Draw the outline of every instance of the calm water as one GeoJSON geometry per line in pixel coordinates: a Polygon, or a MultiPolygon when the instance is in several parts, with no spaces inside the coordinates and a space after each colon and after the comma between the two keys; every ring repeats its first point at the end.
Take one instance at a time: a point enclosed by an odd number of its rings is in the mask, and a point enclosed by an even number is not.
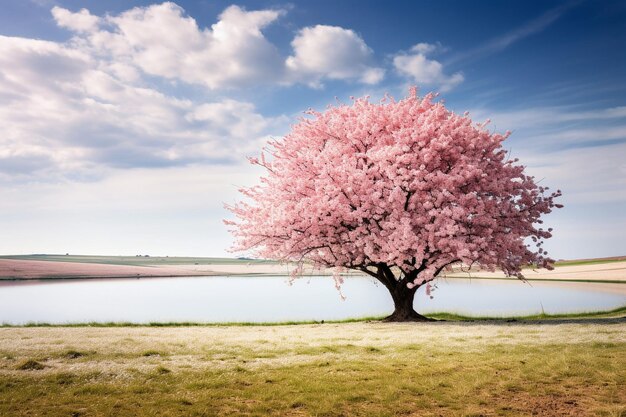
{"type": "MultiPolygon", "coordinates": [[[[302,278],[289,285],[284,277],[190,277],[186,278],[91,280],[72,280],[0,283],[0,323],[21,324],[32,322],[61,323],[123,321],[128,322],[159,322],[182,321],[208,322],[243,321],[265,322],[295,320],[327,320],[390,314],[393,306],[386,289],[372,279],[355,277],[347,278],[342,290],[347,299],[342,301],[330,277],[302,278]]],[[[439,281],[431,299],[425,293],[422,287],[417,293],[415,305],[419,313],[450,312],[472,315],[519,315],[539,313],[543,310],[547,313],[561,313],[612,309],[626,304],[626,295],[612,293],[595,284],[545,283],[532,282],[532,286],[515,280],[467,280],[450,279],[439,281]]]]}

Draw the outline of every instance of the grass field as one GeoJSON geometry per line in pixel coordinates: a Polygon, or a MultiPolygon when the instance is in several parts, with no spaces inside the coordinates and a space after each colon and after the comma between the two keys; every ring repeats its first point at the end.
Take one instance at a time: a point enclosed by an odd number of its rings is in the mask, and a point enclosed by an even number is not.
{"type": "Polygon", "coordinates": [[[353,323],[283,326],[135,327],[44,327],[0,328],[0,415],[14,416],[31,415],[70,416],[110,415],[171,416],[255,415],[294,416],[462,416],[521,415],[626,416],[626,319],[608,319],[570,319],[535,322],[478,321],[415,324],[353,323]]]}
{"type": "Polygon", "coordinates": [[[620,256],[618,257],[598,258],[594,259],[562,260],[555,262],[555,266],[567,266],[588,265],[592,265],[608,263],[622,262],[626,262],[626,256],[620,256]]]}

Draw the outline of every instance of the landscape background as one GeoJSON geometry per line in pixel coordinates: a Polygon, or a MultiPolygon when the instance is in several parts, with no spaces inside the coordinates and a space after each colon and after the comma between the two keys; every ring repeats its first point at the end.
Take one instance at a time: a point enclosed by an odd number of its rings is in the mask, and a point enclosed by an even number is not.
{"type": "Polygon", "coordinates": [[[619,0],[465,1],[283,0],[179,0],[171,3],[148,0],[2,0],[0,8],[0,415],[15,416],[303,416],[626,416],[626,392],[626,2],[619,0]],[[436,321],[383,323],[394,306],[387,290],[372,277],[350,276],[338,292],[328,271],[309,271],[289,287],[291,266],[228,252],[232,239],[222,221],[230,216],[222,205],[239,199],[238,188],[255,184],[262,172],[246,163],[269,139],[284,136],[307,108],[321,109],[367,95],[376,102],[388,93],[402,99],[415,84],[422,95],[435,90],[457,114],[469,111],[475,123],[491,119],[488,130],[513,133],[503,146],[544,186],[563,190],[562,208],[546,217],[544,227],[555,229],[546,246],[558,265],[554,271],[524,269],[527,283],[484,271],[454,271],[420,288],[413,308],[436,321]]]}

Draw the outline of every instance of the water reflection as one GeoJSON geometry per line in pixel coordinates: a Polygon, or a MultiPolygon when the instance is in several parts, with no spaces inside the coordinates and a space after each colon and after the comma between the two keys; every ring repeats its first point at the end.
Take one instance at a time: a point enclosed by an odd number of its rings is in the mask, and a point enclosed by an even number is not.
{"type": "MultiPolygon", "coordinates": [[[[124,321],[129,322],[164,322],[181,321],[210,322],[245,321],[264,322],[298,320],[327,320],[369,316],[381,316],[391,313],[392,303],[386,289],[372,279],[356,277],[347,278],[342,290],[347,299],[342,301],[330,277],[315,277],[298,279],[290,287],[284,277],[191,277],[185,278],[122,279],[100,280],[68,280],[0,283],[0,323],[21,324],[32,322],[61,323],[124,321]]],[[[532,282],[532,286],[515,280],[473,280],[450,279],[439,281],[431,300],[420,287],[416,299],[416,310],[422,313],[451,312],[469,315],[505,316],[541,313],[558,313],[605,310],[626,305],[626,285],[585,284],[542,282],[532,282]]]]}

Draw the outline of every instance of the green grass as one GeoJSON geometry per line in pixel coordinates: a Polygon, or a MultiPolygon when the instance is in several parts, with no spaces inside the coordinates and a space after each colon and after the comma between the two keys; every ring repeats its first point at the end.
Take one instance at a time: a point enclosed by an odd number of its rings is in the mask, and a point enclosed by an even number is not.
{"type": "Polygon", "coordinates": [[[155,350],[154,350],[150,349],[152,350],[147,350],[142,353],[142,356],[146,357],[157,356],[161,356],[161,353],[155,350]]]}
{"type": "Polygon", "coordinates": [[[88,353],[80,352],[76,350],[71,349],[63,353],[63,357],[69,359],[75,359],[83,357],[87,355],[88,355],[88,353]]]}
{"type": "MultiPolygon", "coordinates": [[[[377,328],[366,329],[371,339],[359,346],[359,338],[345,338],[340,327],[334,333],[341,341],[328,340],[329,333],[311,345],[299,344],[270,347],[278,355],[266,363],[267,354],[258,343],[244,345],[224,341],[220,351],[203,353],[204,342],[197,341],[181,353],[181,360],[177,363],[175,352],[165,352],[166,356],[146,357],[141,350],[134,353],[125,346],[116,344],[110,348],[119,353],[113,357],[118,365],[111,367],[112,353],[93,354],[82,369],[72,368],[72,360],[60,359],[47,365],[17,369],[11,360],[0,361],[0,415],[20,417],[29,415],[64,416],[116,415],[125,416],[377,416],[508,416],[533,415],[622,416],[626,414],[626,345],[621,327],[616,335],[605,335],[593,342],[585,338],[588,333],[601,337],[600,328],[573,328],[574,336],[557,341],[528,343],[533,334],[522,326],[511,328],[504,326],[495,335],[477,328],[475,334],[454,342],[401,341],[393,344],[376,341],[377,328]],[[225,354],[230,357],[221,363],[217,358],[225,354]]],[[[11,331],[41,332],[47,329],[7,329],[11,331]]],[[[48,353],[33,345],[31,355],[48,353]]],[[[417,327],[413,331],[429,332],[429,327],[417,327]]]]}
{"type": "Polygon", "coordinates": [[[608,311],[595,311],[575,313],[557,314],[542,314],[522,316],[468,316],[442,312],[438,313],[428,314],[428,317],[434,318],[439,320],[454,321],[508,321],[512,320],[519,321],[531,321],[557,319],[574,319],[597,318],[606,318],[626,316],[626,306],[622,306],[608,311]]]}
{"type": "Polygon", "coordinates": [[[355,318],[351,318],[340,320],[325,320],[317,321],[313,320],[303,321],[261,322],[221,322],[217,323],[203,322],[154,322],[144,323],[122,322],[97,322],[75,323],[69,323],[57,324],[41,322],[33,322],[22,325],[5,324],[7,323],[0,324],[0,328],[27,327],[123,327],[218,327],[222,327],[226,326],[231,327],[270,326],[300,325],[321,324],[330,324],[349,323],[379,321],[385,317],[379,316],[370,316],[372,317],[355,318]]]}
{"type": "Polygon", "coordinates": [[[622,256],[621,257],[605,258],[592,259],[580,260],[564,260],[555,262],[555,266],[570,266],[587,265],[591,265],[609,263],[626,262],[626,257],[622,256]]]}
{"type": "Polygon", "coordinates": [[[44,365],[37,361],[36,360],[28,359],[19,364],[16,369],[21,370],[41,370],[45,368],[45,365],[44,365]]]}

